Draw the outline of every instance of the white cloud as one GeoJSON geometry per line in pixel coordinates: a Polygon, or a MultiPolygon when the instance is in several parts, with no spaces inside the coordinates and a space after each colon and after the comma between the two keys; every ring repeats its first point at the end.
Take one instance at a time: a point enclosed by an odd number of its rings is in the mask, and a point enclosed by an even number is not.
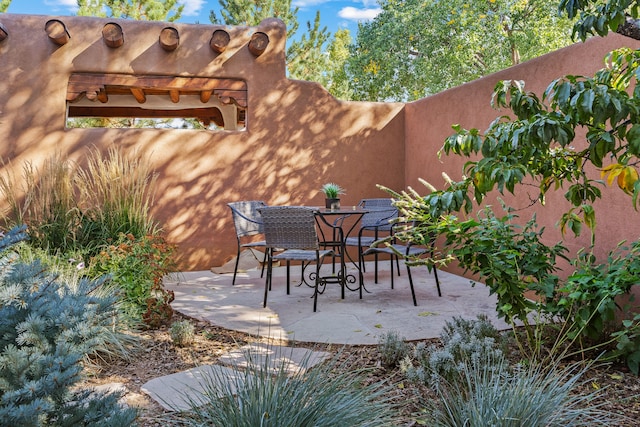
{"type": "Polygon", "coordinates": [[[77,0],[49,0],[45,1],[45,5],[52,6],[73,7],[77,7],[77,0]]]}
{"type": "Polygon", "coordinates": [[[74,12],[78,9],[77,4],[77,0],[45,0],[44,3],[46,6],[51,7],[53,11],[57,12],[61,8],[65,8],[70,10],[74,12]]]}
{"type": "Polygon", "coordinates": [[[338,16],[344,19],[356,21],[368,21],[374,19],[377,15],[381,13],[382,9],[380,8],[360,9],[352,7],[345,7],[338,12],[338,16]]]}
{"type": "Polygon", "coordinates": [[[205,0],[181,0],[179,3],[184,5],[185,7],[183,11],[184,16],[198,16],[205,0]]]}
{"type": "Polygon", "coordinates": [[[325,3],[327,3],[332,0],[293,0],[292,2],[292,6],[295,7],[299,7],[302,9],[308,8],[314,6],[325,3]]]}

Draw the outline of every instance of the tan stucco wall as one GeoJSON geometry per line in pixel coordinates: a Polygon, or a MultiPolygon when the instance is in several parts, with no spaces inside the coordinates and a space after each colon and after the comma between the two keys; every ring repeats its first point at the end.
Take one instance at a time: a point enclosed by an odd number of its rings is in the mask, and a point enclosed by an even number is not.
{"type": "Polygon", "coordinates": [[[62,153],[81,162],[93,145],[105,150],[114,144],[132,152],[136,150],[147,157],[159,174],[154,215],[164,224],[169,240],[179,246],[181,268],[191,270],[206,269],[220,264],[235,254],[235,234],[226,202],[258,198],[272,204],[297,204],[318,205],[325,203],[319,189],[324,182],[335,181],[347,189],[342,204],[355,204],[362,197],[385,197],[374,185],[381,182],[398,189],[404,185],[404,105],[399,103],[347,103],[336,100],[317,84],[290,80],[285,77],[285,26],[278,20],[267,20],[258,27],[224,27],[231,35],[231,45],[220,56],[210,49],[209,41],[216,26],[172,24],[180,33],[180,46],[173,52],[165,52],[158,43],[158,36],[167,23],[76,17],[61,17],[0,14],[0,21],[10,35],[0,45],[0,156],[19,169],[26,160],[39,165],[55,153],[62,153]],[[243,78],[248,84],[248,131],[219,132],[186,130],[134,129],[65,129],[65,95],[70,74],[80,72],[243,78]],[[72,38],[66,45],[58,46],[49,40],[44,30],[46,21],[54,18],[64,22],[72,38]],[[117,22],[124,31],[125,44],[117,49],[107,47],[100,35],[106,22],[117,22]],[[247,50],[247,44],[254,31],[266,32],[271,41],[265,53],[256,58],[247,50]]]}
{"type": "MultiPolygon", "coordinates": [[[[324,199],[318,190],[324,182],[335,181],[347,189],[342,204],[354,204],[363,197],[385,197],[375,184],[382,184],[398,191],[410,185],[423,192],[418,177],[442,187],[442,171],[458,180],[465,159],[436,156],[453,123],[484,130],[499,113],[488,106],[495,83],[503,79],[525,80],[528,89],[540,94],[551,80],[565,74],[591,74],[602,66],[605,53],[619,46],[640,47],[640,43],[618,35],[593,39],[410,104],[339,102],[317,84],[290,80],[285,77],[285,26],[278,20],[267,20],[258,27],[222,27],[231,34],[231,46],[221,55],[208,48],[211,35],[218,26],[170,24],[180,32],[180,46],[173,52],[165,52],[158,44],[159,33],[168,23],[76,17],[61,17],[0,14],[0,22],[10,35],[0,46],[0,159],[10,160],[17,172],[27,160],[37,165],[59,152],[81,162],[94,145],[105,151],[114,144],[147,157],[160,175],[153,213],[164,225],[169,241],[178,244],[182,270],[206,269],[226,261],[235,254],[235,235],[226,202],[259,198],[267,203],[321,205],[324,199]],[[94,72],[145,75],[167,75],[245,79],[248,87],[248,128],[246,132],[144,129],[64,129],[66,84],[71,73],[94,72]],[[50,18],[63,20],[72,37],[67,45],[59,46],[49,41],[43,27],[50,18]],[[100,36],[106,22],[116,22],[124,29],[125,45],[116,49],[108,48],[100,36]],[[254,31],[267,32],[271,42],[264,54],[256,58],[246,48],[254,31]]],[[[603,255],[622,239],[636,239],[640,232],[640,222],[628,199],[616,189],[607,189],[598,205],[598,252],[603,255]]],[[[560,239],[555,223],[567,205],[560,192],[549,197],[545,208],[526,209],[519,213],[524,221],[535,211],[550,243],[560,239]]],[[[521,191],[516,199],[507,198],[512,206],[528,206],[528,195],[521,191]]],[[[588,234],[568,243],[573,250],[588,245],[588,234]]]]}
{"type": "MultiPolygon", "coordinates": [[[[441,175],[444,171],[454,180],[461,179],[464,163],[469,159],[452,156],[436,157],[447,136],[453,135],[452,124],[459,124],[468,129],[474,127],[484,132],[495,118],[508,112],[494,110],[490,107],[491,95],[497,82],[501,80],[524,80],[526,89],[540,96],[551,81],[564,75],[593,75],[594,71],[603,68],[605,53],[622,46],[640,49],[640,41],[613,34],[605,38],[593,38],[584,43],[579,43],[467,84],[406,105],[406,119],[407,126],[405,146],[406,160],[406,184],[426,194],[427,190],[417,181],[422,178],[439,188],[444,188],[444,181],[441,175]]],[[[603,198],[595,204],[597,219],[597,254],[602,257],[623,240],[634,240],[640,237],[640,214],[632,208],[631,199],[615,186],[603,188],[603,198]]],[[[559,231],[555,225],[561,214],[570,207],[563,195],[567,188],[548,195],[545,207],[526,208],[530,205],[529,196],[536,197],[535,189],[518,188],[515,199],[507,194],[503,197],[512,207],[525,208],[517,213],[523,222],[530,219],[535,211],[539,223],[546,228],[544,234],[547,243],[552,244],[561,239],[559,231]]],[[[572,251],[589,245],[590,235],[585,231],[579,239],[568,239],[567,244],[572,251]]],[[[487,199],[495,208],[496,213],[503,213],[495,196],[487,199]]],[[[576,140],[574,145],[578,147],[586,141],[581,137],[576,140]]],[[[594,170],[593,179],[600,179],[600,173],[594,170]]]]}

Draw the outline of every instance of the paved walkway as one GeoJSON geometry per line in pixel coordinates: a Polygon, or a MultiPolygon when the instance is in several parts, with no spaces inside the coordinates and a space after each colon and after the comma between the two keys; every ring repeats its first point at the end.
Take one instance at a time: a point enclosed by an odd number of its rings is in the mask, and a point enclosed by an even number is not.
{"type": "MultiPolygon", "coordinates": [[[[285,295],[286,271],[284,267],[274,268],[273,289],[269,293],[267,307],[263,309],[264,282],[258,269],[239,273],[235,286],[231,286],[232,274],[217,274],[207,271],[181,273],[165,286],[175,292],[174,309],[186,315],[209,322],[214,325],[258,335],[294,341],[323,343],[375,345],[385,331],[395,331],[408,340],[416,340],[438,337],[446,321],[456,316],[473,319],[480,314],[486,314],[498,329],[509,328],[506,324],[496,318],[496,300],[482,284],[472,287],[469,280],[439,270],[442,294],[439,298],[433,276],[425,267],[412,269],[418,305],[413,307],[406,270],[402,269],[401,276],[395,278],[395,289],[390,289],[389,262],[380,262],[379,284],[374,284],[373,263],[368,264],[365,282],[368,292],[360,300],[357,292],[347,292],[345,299],[341,299],[339,285],[328,285],[326,292],[318,297],[318,311],[313,313],[312,288],[291,285],[291,295],[285,295]]],[[[292,267],[292,280],[299,282],[300,267],[292,267]]],[[[325,265],[322,272],[329,275],[332,266],[325,265]]]]}
{"type": "MultiPolygon", "coordinates": [[[[376,345],[384,332],[393,331],[408,340],[418,340],[438,337],[446,322],[456,316],[472,319],[484,313],[498,329],[507,329],[507,325],[496,318],[496,300],[484,285],[471,286],[470,280],[444,272],[438,272],[443,296],[438,298],[434,277],[426,268],[412,268],[418,306],[413,306],[406,270],[402,270],[400,277],[395,277],[395,289],[390,289],[389,262],[381,262],[379,284],[374,284],[373,263],[368,263],[365,281],[368,292],[360,300],[357,292],[347,292],[345,299],[341,299],[339,285],[329,285],[325,293],[318,297],[318,312],[313,312],[312,289],[304,285],[297,287],[293,283],[290,296],[285,291],[286,271],[284,267],[274,268],[273,288],[269,295],[267,308],[263,308],[264,283],[259,270],[250,270],[239,274],[236,285],[232,286],[232,274],[217,274],[207,271],[180,273],[164,284],[175,293],[174,309],[184,314],[225,328],[273,338],[302,342],[326,344],[376,345]]],[[[328,357],[328,353],[292,347],[264,346],[255,344],[221,357],[219,364],[202,366],[149,381],[141,389],[166,409],[176,411],[188,409],[191,405],[206,401],[207,390],[213,385],[218,389],[226,390],[240,385],[249,378],[240,373],[248,358],[258,364],[269,354],[269,360],[279,366],[284,363],[294,372],[308,368],[328,357]]],[[[292,280],[299,281],[299,267],[292,267],[292,280]]],[[[330,274],[331,266],[323,266],[323,274],[330,274]]]]}

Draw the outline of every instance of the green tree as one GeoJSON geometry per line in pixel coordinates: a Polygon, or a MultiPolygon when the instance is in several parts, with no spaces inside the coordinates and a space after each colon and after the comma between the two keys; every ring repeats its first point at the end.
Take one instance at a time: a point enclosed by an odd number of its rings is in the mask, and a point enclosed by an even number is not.
{"type": "Polygon", "coordinates": [[[560,0],[559,9],[562,13],[566,13],[569,18],[577,17],[573,30],[573,36],[577,36],[584,41],[591,34],[597,34],[604,37],[609,31],[615,31],[621,34],[640,40],[640,27],[638,21],[639,12],[637,0],[611,0],[605,1],[597,0],[560,0]]]}
{"type": "MultiPolygon", "coordinates": [[[[629,197],[630,202],[637,210],[640,191],[640,112],[638,78],[640,74],[640,50],[623,48],[608,54],[605,67],[591,76],[565,76],[552,82],[541,97],[526,91],[522,81],[499,82],[494,91],[493,106],[510,110],[511,114],[497,117],[485,132],[454,126],[455,133],[445,140],[443,153],[468,157],[461,182],[450,181],[447,188],[422,197],[416,194],[395,194],[405,217],[421,224],[403,235],[404,239],[426,243],[424,236],[441,235],[446,241],[442,248],[443,258],[418,261],[429,264],[454,259],[483,280],[498,297],[498,312],[509,320],[518,319],[527,325],[527,315],[534,310],[565,321],[567,336],[574,341],[593,340],[597,343],[616,342],[618,354],[625,357],[630,368],[637,374],[640,369],[640,314],[624,322],[615,333],[610,334],[611,322],[615,321],[617,306],[615,298],[628,292],[637,281],[640,270],[640,240],[610,253],[608,259],[600,264],[588,247],[570,260],[575,269],[564,282],[555,275],[557,258],[565,258],[566,248],[560,243],[552,247],[545,246],[533,218],[523,227],[514,225],[512,212],[500,218],[487,208],[478,218],[461,221],[455,216],[458,211],[469,213],[492,191],[516,193],[522,185],[539,187],[536,202],[544,204],[546,195],[551,190],[566,188],[564,196],[571,205],[557,222],[563,233],[580,234],[584,226],[592,232],[591,246],[595,245],[596,215],[593,203],[602,197],[602,179],[629,197]],[[531,290],[546,298],[538,305],[524,297],[531,290]],[[585,142],[574,143],[577,134],[585,133],[585,142]],[[599,177],[588,171],[600,169],[599,177]]],[[[530,339],[536,335],[527,328],[530,339]]]]}
{"type": "Polygon", "coordinates": [[[257,26],[264,18],[275,17],[281,19],[287,27],[287,33],[288,45],[286,53],[287,72],[290,78],[303,80],[314,81],[322,83],[331,67],[328,56],[323,49],[332,35],[325,27],[320,27],[320,11],[317,12],[313,23],[307,22],[305,33],[297,40],[295,35],[299,27],[297,15],[299,7],[292,7],[292,0],[219,0],[221,8],[220,17],[212,10],[210,14],[210,21],[215,24],[257,26]]]}
{"type": "Polygon", "coordinates": [[[355,99],[376,101],[391,100],[415,100],[488,74],[570,44],[568,20],[558,17],[556,0],[529,0],[516,2],[508,0],[490,0],[486,2],[418,0],[386,0],[381,3],[382,11],[373,21],[360,25],[348,64],[348,73],[351,78],[355,99]]]}
{"type": "Polygon", "coordinates": [[[11,3],[11,0],[0,0],[0,13],[2,13],[6,12],[8,8],[11,3]]]}
{"type": "Polygon", "coordinates": [[[177,0],[77,0],[78,8],[77,15],[81,16],[110,17],[140,20],[167,21],[172,22],[180,18],[185,5],[179,5],[177,0]]]}
{"type": "Polygon", "coordinates": [[[320,82],[334,97],[344,100],[350,100],[352,97],[352,91],[350,87],[350,81],[346,71],[346,65],[350,55],[349,47],[352,42],[350,31],[346,29],[339,29],[334,35],[333,39],[330,42],[327,50],[328,56],[328,69],[326,74],[320,82]]]}

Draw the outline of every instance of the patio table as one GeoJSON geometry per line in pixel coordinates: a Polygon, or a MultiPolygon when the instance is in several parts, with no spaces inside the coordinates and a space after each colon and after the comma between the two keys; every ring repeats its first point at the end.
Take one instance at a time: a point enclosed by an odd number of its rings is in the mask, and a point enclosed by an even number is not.
{"type": "Polygon", "coordinates": [[[347,256],[345,243],[347,238],[359,222],[363,215],[370,211],[359,206],[342,206],[338,208],[313,207],[315,212],[321,239],[320,245],[324,247],[333,249],[336,254],[334,257],[333,270],[334,275],[322,277],[325,283],[337,283],[341,285],[342,299],[345,297],[345,288],[351,291],[359,291],[359,296],[362,300],[363,280],[360,271],[360,266],[349,257],[353,265],[359,272],[358,279],[352,274],[347,274],[347,263],[344,256],[347,256]],[[340,259],[339,270],[336,274],[335,267],[335,257],[340,259]],[[351,218],[351,223],[345,231],[344,226],[346,218],[351,218]],[[357,281],[357,286],[351,287],[357,281]]]}

